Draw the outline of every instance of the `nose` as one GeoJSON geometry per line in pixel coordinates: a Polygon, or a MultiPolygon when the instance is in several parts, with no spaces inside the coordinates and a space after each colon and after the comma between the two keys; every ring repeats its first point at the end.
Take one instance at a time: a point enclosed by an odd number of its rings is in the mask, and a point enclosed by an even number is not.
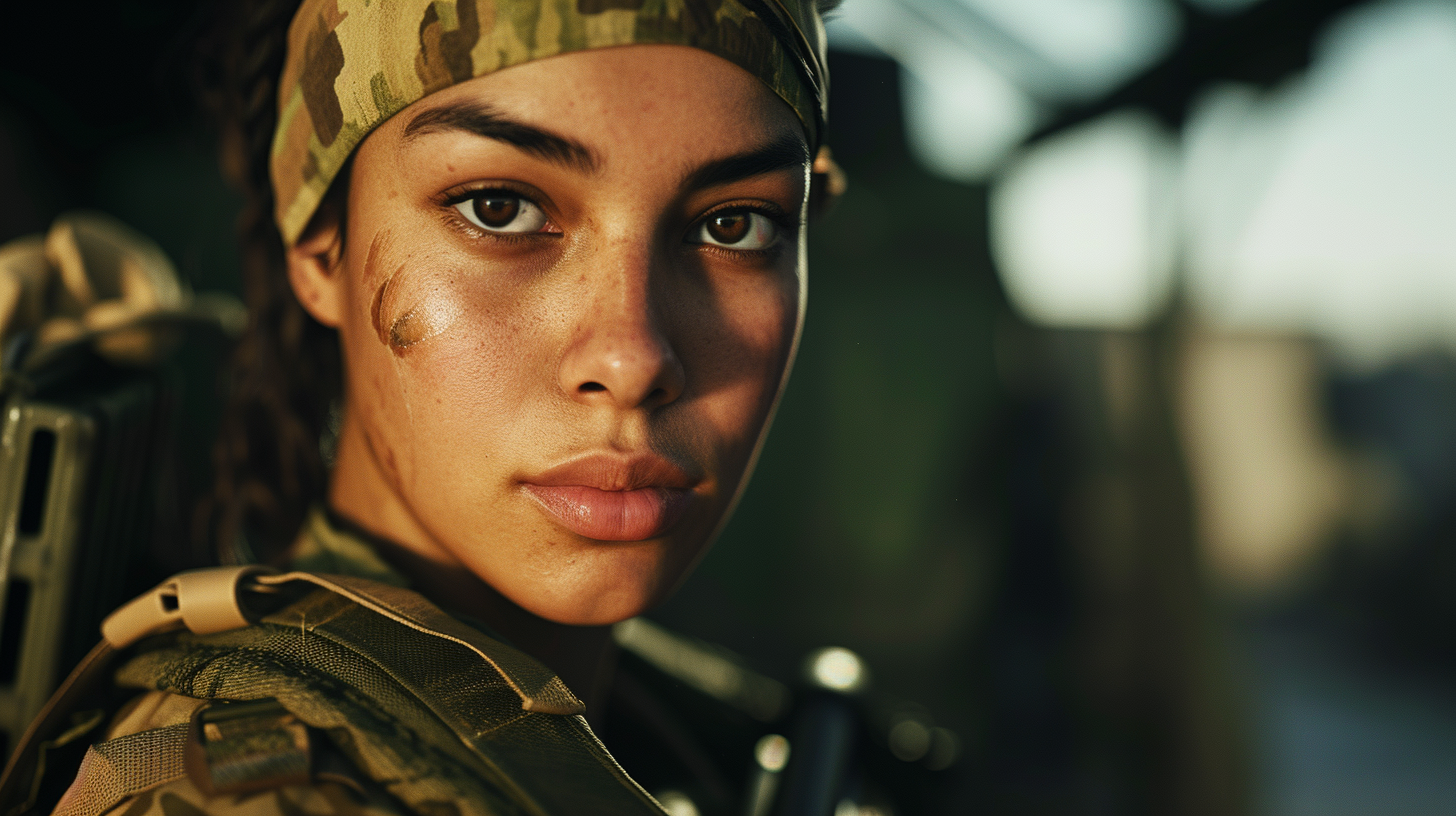
{"type": "Polygon", "coordinates": [[[657,408],[679,399],[685,387],[685,372],[654,302],[651,258],[641,251],[608,266],[613,271],[585,277],[592,287],[588,306],[581,314],[574,341],[560,364],[560,386],[569,398],[582,403],[609,405],[620,409],[657,408]]]}

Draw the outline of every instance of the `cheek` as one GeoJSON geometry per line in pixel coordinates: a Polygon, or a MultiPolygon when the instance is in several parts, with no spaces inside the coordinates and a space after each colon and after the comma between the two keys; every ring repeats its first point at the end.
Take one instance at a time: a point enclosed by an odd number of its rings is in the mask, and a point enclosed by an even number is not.
{"type": "Polygon", "coordinates": [[[447,297],[436,296],[402,312],[388,330],[387,343],[396,356],[395,368],[402,386],[422,403],[424,410],[417,412],[416,421],[437,430],[455,425],[485,433],[511,423],[533,388],[540,349],[533,346],[528,321],[516,310],[494,309],[456,289],[447,297]]]}
{"type": "Polygon", "coordinates": [[[369,308],[370,324],[378,345],[388,350],[402,364],[395,368],[410,379],[446,386],[456,380],[474,381],[497,380],[507,361],[517,359],[522,350],[522,326],[530,318],[522,313],[522,298],[516,270],[485,265],[478,260],[443,252],[411,256],[394,265],[386,275],[370,269],[365,276],[373,290],[369,308]]]}
{"type": "Polygon", "coordinates": [[[520,323],[505,315],[493,314],[474,309],[459,309],[448,328],[420,341],[397,354],[396,370],[401,384],[423,407],[414,417],[424,433],[437,433],[453,428],[452,433],[498,437],[503,429],[517,421],[530,395],[538,390],[533,373],[539,368],[520,323]]]}
{"type": "Polygon", "coordinates": [[[779,286],[759,281],[758,285],[719,287],[713,299],[719,305],[715,321],[696,321],[704,330],[694,339],[687,364],[699,372],[697,387],[706,411],[728,445],[739,447],[757,440],[782,384],[784,372],[789,363],[799,325],[800,290],[796,279],[783,280],[779,286]]]}
{"type": "Polygon", "coordinates": [[[506,276],[489,274],[447,254],[394,258],[366,271],[354,301],[345,341],[350,370],[351,400],[361,408],[371,445],[397,453],[396,481],[412,483],[450,470],[440,465],[474,452],[501,447],[502,430],[520,416],[539,351],[531,346],[531,316],[523,310],[521,293],[512,289],[506,276]]]}

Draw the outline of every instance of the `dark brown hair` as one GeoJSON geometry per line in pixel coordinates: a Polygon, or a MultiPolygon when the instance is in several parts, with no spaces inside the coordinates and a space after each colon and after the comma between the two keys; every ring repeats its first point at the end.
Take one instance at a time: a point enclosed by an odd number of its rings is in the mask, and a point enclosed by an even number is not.
{"type": "Polygon", "coordinates": [[[341,364],[336,333],[313,319],[300,305],[289,284],[282,239],[274,220],[269,155],[277,117],[277,88],[285,56],[288,27],[300,0],[243,0],[220,11],[215,33],[203,47],[211,50],[211,100],[221,122],[223,171],[246,199],[238,225],[245,301],[250,319],[232,358],[228,400],[214,452],[216,475],[212,494],[198,510],[196,533],[213,545],[224,563],[251,559],[276,560],[291,542],[312,504],[324,502],[328,475],[320,444],[341,388],[341,364]]]}

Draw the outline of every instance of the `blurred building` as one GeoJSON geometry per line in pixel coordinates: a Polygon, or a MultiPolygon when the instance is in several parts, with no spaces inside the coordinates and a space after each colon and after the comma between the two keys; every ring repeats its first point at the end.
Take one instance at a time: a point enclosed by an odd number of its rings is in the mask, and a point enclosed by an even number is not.
{"type": "MultiPolygon", "coordinates": [[[[1230,812],[1236,802],[1265,813],[1447,813],[1456,803],[1447,772],[1456,750],[1451,668],[1452,619],[1451,372],[1456,329],[1456,6],[1448,2],[1034,2],[873,0],[848,6],[834,31],[842,48],[896,59],[910,151],[928,171],[987,190],[987,245],[1012,313],[996,336],[1000,381],[1014,434],[1031,434],[1042,471],[1021,476],[1022,456],[997,461],[1010,491],[991,515],[1030,501],[1026,517],[1003,532],[995,587],[1026,592],[981,621],[986,642],[1043,643],[1060,665],[1035,674],[1072,687],[1027,705],[1023,728],[1060,709],[1066,736],[1040,740],[1045,774],[1064,756],[1077,804],[1061,812],[1230,812]],[[1207,799],[1244,782],[1248,798],[1207,799]]],[[[1017,709],[994,689],[985,699],[1003,718],[1017,709]]],[[[988,731],[987,751],[1017,750],[988,731]]]]}

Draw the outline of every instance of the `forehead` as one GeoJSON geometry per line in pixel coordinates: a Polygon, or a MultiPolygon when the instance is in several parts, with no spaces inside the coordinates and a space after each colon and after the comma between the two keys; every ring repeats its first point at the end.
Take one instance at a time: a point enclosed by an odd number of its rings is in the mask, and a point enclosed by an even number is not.
{"type": "Polygon", "coordinates": [[[402,147],[422,140],[409,127],[424,114],[457,105],[486,104],[516,120],[572,138],[608,159],[615,153],[645,150],[662,159],[688,158],[695,153],[733,153],[750,146],[791,137],[806,141],[803,126],[791,108],[752,74],[720,57],[698,49],[673,45],[633,45],[569,53],[518,65],[446,88],[406,108],[369,136],[402,147]]]}

